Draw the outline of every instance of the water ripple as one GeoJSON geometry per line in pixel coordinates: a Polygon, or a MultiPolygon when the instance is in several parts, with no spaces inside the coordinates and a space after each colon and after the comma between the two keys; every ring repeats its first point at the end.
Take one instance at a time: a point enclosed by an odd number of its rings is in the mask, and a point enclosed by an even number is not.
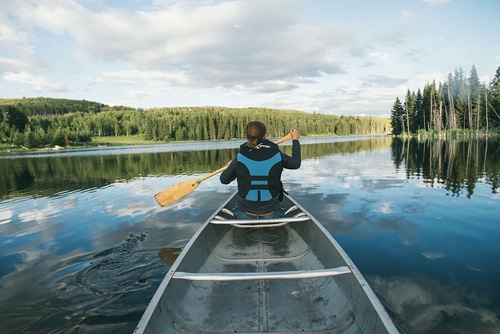
{"type": "Polygon", "coordinates": [[[162,265],[161,260],[158,255],[150,252],[146,252],[142,250],[142,243],[147,239],[148,232],[139,234],[131,234],[122,242],[93,256],[93,258],[82,263],[75,264],[71,267],[63,271],[69,273],[76,272],[73,278],[73,282],[63,283],[68,278],[66,275],[61,277],[62,282],[66,287],[64,290],[59,290],[59,296],[63,298],[74,295],[74,289],[81,290],[89,290],[99,295],[118,295],[133,291],[147,289],[151,284],[149,279],[152,275],[151,271],[157,270],[162,265]],[[82,270],[82,265],[85,266],[82,270]]]}

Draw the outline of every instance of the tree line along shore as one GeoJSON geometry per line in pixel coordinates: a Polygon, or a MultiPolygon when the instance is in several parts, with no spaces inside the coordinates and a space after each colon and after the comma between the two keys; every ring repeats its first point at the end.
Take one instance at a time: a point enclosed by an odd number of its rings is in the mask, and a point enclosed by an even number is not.
{"type": "Polygon", "coordinates": [[[29,148],[80,146],[92,145],[92,138],[127,136],[145,141],[158,142],[181,141],[224,140],[245,137],[245,126],[249,121],[257,119],[266,122],[271,137],[281,137],[287,134],[291,126],[295,127],[304,135],[348,135],[371,134],[390,134],[391,130],[390,119],[372,116],[338,116],[289,110],[261,108],[190,107],[139,109],[120,106],[111,107],[100,103],[82,100],[40,98],[0,99],[0,142],[8,145],[29,148]]]}

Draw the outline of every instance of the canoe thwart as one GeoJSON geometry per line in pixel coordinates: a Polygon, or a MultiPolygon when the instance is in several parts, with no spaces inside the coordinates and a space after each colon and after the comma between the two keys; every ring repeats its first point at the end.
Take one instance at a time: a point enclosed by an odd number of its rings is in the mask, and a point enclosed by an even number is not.
{"type": "Polygon", "coordinates": [[[311,219],[307,216],[286,217],[282,218],[262,219],[226,219],[220,216],[216,216],[209,222],[213,224],[231,225],[242,228],[268,227],[276,227],[285,225],[289,223],[296,222],[303,222],[311,219]]]}
{"type": "Polygon", "coordinates": [[[314,278],[333,276],[350,273],[352,271],[346,266],[334,268],[314,270],[292,271],[266,272],[255,272],[233,273],[196,273],[178,272],[174,273],[173,278],[178,279],[182,279],[196,281],[230,281],[253,280],[294,279],[314,278]]]}

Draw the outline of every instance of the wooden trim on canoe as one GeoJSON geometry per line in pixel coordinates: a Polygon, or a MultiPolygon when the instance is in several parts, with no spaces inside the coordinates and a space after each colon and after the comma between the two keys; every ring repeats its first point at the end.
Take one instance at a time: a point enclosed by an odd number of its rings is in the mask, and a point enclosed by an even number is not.
{"type": "Polygon", "coordinates": [[[293,271],[267,272],[256,272],[234,273],[196,273],[178,272],[174,273],[173,278],[178,279],[182,279],[196,281],[229,281],[252,280],[292,279],[297,279],[312,278],[333,276],[350,273],[352,271],[346,266],[345,266],[335,268],[315,270],[293,271]]]}

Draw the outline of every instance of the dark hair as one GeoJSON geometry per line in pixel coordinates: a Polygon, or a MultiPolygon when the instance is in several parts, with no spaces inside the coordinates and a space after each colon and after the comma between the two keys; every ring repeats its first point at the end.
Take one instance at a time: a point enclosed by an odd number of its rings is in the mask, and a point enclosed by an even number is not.
{"type": "Polygon", "coordinates": [[[266,126],[263,122],[259,121],[250,121],[246,126],[247,141],[246,146],[252,149],[256,147],[258,143],[258,141],[264,139],[265,136],[267,132],[266,126]]]}

